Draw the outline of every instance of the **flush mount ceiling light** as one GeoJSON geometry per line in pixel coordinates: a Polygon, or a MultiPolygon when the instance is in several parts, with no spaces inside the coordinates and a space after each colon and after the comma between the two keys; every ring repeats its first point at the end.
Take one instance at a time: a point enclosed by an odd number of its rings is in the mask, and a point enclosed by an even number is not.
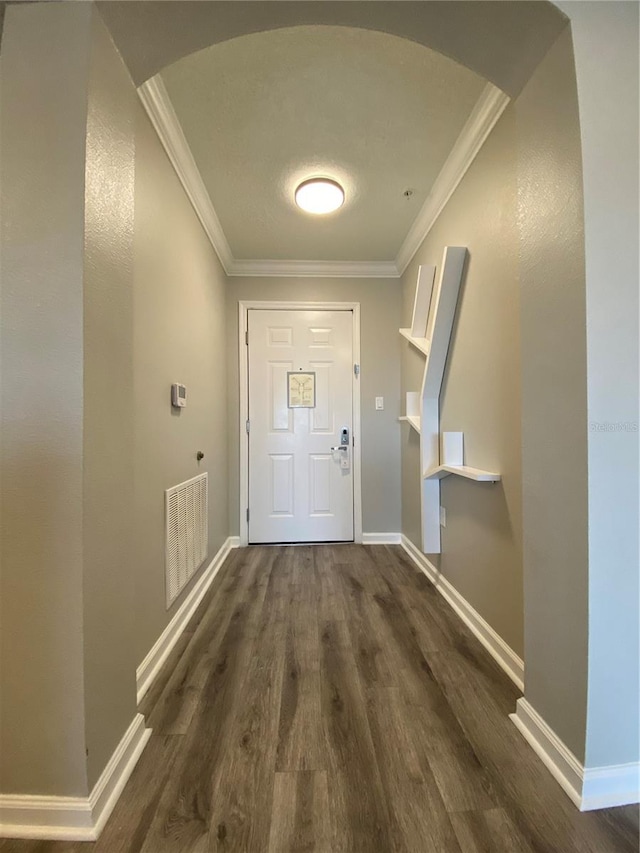
{"type": "Polygon", "coordinates": [[[331,213],[341,207],[345,199],[344,190],[340,184],[329,178],[312,178],[302,182],[295,191],[295,200],[297,205],[306,212],[318,215],[331,213]]]}

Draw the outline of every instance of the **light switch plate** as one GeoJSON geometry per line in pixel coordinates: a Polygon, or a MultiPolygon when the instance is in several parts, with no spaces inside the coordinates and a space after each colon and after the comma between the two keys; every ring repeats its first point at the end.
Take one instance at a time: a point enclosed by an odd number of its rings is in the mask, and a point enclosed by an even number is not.
{"type": "Polygon", "coordinates": [[[380,396],[375,398],[375,409],[376,411],[380,411],[384,409],[384,401],[383,397],[380,396]]]}
{"type": "Polygon", "coordinates": [[[446,528],[446,510],[444,507],[440,506],[439,510],[440,514],[440,526],[444,528],[446,528]]]}

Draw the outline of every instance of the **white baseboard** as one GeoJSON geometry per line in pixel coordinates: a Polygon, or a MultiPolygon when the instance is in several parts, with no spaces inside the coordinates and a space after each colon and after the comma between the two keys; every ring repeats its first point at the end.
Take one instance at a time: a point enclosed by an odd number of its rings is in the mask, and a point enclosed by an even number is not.
{"type": "Polygon", "coordinates": [[[583,767],[579,761],[550,728],[542,718],[525,699],[521,698],[517,701],[515,714],[510,714],[510,718],[560,785],[577,807],[581,808],[582,796],[582,785],[583,767]]]}
{"type": "Polygon", "coordinates": [[[91,793],[89,798],[96,838],[100,835],[132,772],[152,733],[151,728],[145,728],[145,717],[141,714],[136,714],[132,722],[112,756],[91,793]]]}
{"type": "Polygon", "coordinates": [[[640,762],[586,769],[525,698],[517,701],[516,712],[510,718],[553,776],[581,812],[631,804],[640,802],[640,762]]]}
{"type": "Polygon", "coordinates": [[[185,599],[136,671],[137,702],[139,704],[151,685],[157,674],[165,662],[228,555],[233,548],[239,547],[239,536],[227,538],[210,563],[202,573],[185,599]]]}
{"type": "Polygon", "coordinates": [[[0,796],[0,837],[35,839],[81,841],[95,841],[99,836],[136,764],[151,734],[151,729],[146,729],[143,715],[137,714],[110,759],[89,797],[58,797],[10,795],[0,796]]]}
{"type": "Polygon", "coordinates": [[[88,798],[52,797],[29,795],[2,795],[0,799],[0,838],[15,838],[80,841],[96,841],[97,835],[93,826],[91,810],[88,798]]]}
{"type": "Polygon", "coordinates": [[[626,764],[584,769],[581,811],[586,811],[640,803],[640,761],[626,764]]]}
{"type": "Polygon", "coordinates": [[[524,662],[483,618],[428,559],[406,536],[401,535],[401,544],[407,553],[430,580],[436,588],[518,688],[524,692],[524,662]]]}
{"type": "Polygon", "coordinates": [[[401,544],[401,533],[385,532],[362,533],[362,544],[367,544],[371,545],[376,544],[390,544],[397,545],[401,544]]]}

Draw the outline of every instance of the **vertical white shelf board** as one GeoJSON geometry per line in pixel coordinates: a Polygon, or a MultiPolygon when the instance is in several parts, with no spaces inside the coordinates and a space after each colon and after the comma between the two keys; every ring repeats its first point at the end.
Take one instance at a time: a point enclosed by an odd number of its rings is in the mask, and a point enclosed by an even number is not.
{"type": "Polygon", "coordinates": [[[420,406],[420,392],[406,392],[406,415],[413,417],[421,417],[420,406]]]}
{"type": "MultiPolygon", "coordinates": [[[[402,335],[426,357],[429,350],[429,343],[425,337],[436,269],[434,265],[419,265],[412,319],[410,328],[403,328],[399,330],[402,335]]],[[[400,418],[404,421],[408,421],[412,428],[421,433],[422,399],[422,391],[406,392],[406,399],[405,416],[400,418]]]]}
{"type": "Polygon", "coordinates": [[[439,398],[452,331],[459,292],[467,251],[466,247],[446,247],[439,281],[432,297],[426,336],[431,342],[431,346],[425,369],[424,398],[439,398]]]}
{"type": "MultiPolygon", "coordinates": [[[[431,297],[425,337],[430,340],[430,350],[426,359],[422,390],[421,447],[422,473],[440,464],[440,448],[439,399],[467,251],[466,247],[445,247],[440,275],[431,297]]],[[[441,542],[439,518],[440,508],[440,481],[422,479],[422,552],[435,554],[441,552],[441,542]]]]}
{"type": "Polygon", "coordinates": [[[442,432],[441,465],[459,466],[464,466],[464,436],[463,432],[442,432]]]}
{"type": "MultiPolygon", "coordinates": [[[[422,546],[423,553],[439,554],[441,549],[440,532],[440,480],[425,480],[423,477],[421,489],[422,546]]],[[[437,465],[439,458],[439,399],[423,399],[422,403],[421,456],[422,471],[426,470],[425,466],[437,465]]]]}
{"type": "Polygon", "coordinates": [[[418,274],[411,327],[411,336],[414,338],[425,338],[436,269],[434,265],[420,265],[418,269],[418,274]]]}
{"type": "Polygon", "coordinates": [[[421,400],[419,392],[406,392],[405,415],[400,417],[399,420],[408,422],[411,427],[419,433],[421,430],[421,400]]]}

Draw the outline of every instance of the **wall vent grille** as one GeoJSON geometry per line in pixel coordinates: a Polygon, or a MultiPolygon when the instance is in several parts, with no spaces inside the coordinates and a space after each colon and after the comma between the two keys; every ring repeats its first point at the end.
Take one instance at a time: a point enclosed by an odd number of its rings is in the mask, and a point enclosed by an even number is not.
{"type": "Polygon", "coordinates": [[[168,609],[207,557],[208,549],[208,474],[204,473],[165,491],[165,565],[166,605],[168,609]]]}

